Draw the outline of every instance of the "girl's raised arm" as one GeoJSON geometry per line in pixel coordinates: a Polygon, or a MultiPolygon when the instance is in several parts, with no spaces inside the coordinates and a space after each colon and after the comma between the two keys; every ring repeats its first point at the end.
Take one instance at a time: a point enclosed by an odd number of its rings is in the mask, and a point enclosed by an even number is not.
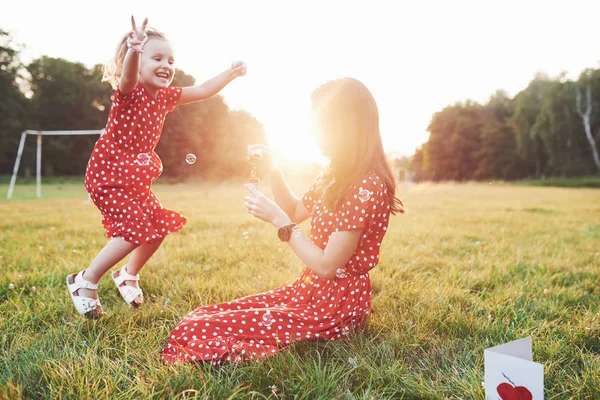
{"type": "Polygon", "coordinates": [[[237,77],[242,76],[246,74],[246,65],[241,60],[233,63],[231,67],[221,73],[199,85],[182,88],[181,96],[179,101],[179,105],[182,105],[207,99],[213,96],[223,89],[230,82],[237,77]]]}
{"type": "Polygon", "coordinates": [[[132,27],[132,31],[129,35],[127,42],[128,49],[123,62],[122,74],[118,85],[120,92],[124,94],[133,91],[137,85],[141,59],[141,54],[143,51],[143,47],[148,38],[145,31],[148,22],[148,18],[145,18],[141,27],[136,27],[133,15],[131,18],[132,27]]]}

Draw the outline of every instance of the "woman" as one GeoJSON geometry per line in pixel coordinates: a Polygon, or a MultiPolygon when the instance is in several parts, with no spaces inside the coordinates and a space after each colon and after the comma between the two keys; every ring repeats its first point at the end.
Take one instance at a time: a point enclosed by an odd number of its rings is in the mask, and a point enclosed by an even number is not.
{"type": "Polygon", "coordinates": [[[401,203],[395,196],[395,184],[382,147],[376,102],[367,88],[355,79],[345,78],[329,82],[316,89],[312,95],[312,112],[322,153],[329,158],[329,165],[301,198],[296,197],[289,189],[281,173],[273,164],[267,148],[262,148],[270,167],[270,180],[275,202],[266,197],[253,186],[246,185],[251,196],[245,197],[245,206],[250,214],[271,224],[276,228],[279,239],[289,245],[306,266],[297,280],[292,284],[260,294],[241,298],[227,303],[201,307],[188,314],[171,333],[169,340],[163,351],[163,359],[168,362],[205,360],[215,364],[263,359],[287,347],[291,342],[324,339],[334,340],[345,337],[366,321],[371,305],[371,288],[369,271],[378,264],[380,246],[387,229],[390,213],[403,212],[401,203]],[[311,217],[310,239],[304,237],[295,225],[311,217]]]}

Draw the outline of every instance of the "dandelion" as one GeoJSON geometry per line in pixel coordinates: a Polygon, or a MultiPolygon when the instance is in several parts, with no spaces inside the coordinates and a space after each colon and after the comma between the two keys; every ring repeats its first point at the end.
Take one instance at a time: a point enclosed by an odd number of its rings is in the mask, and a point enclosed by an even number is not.
{"type": "Polygon", "coordinates": [[[36,286],[32,286],[31,289],[32,292],[36,292],[37,290],[36,286]]]}
{"type": "Polygon", "coordinates": [[[545,288],[543,291],[544,295],[548,294],[549,293],[549,289],[545,288]]]}
{"type": "Polygon", "coordinates": [[[8,286],[9,290],[14,290],[15,286],[13,283],[10,283],[8,286]]]}

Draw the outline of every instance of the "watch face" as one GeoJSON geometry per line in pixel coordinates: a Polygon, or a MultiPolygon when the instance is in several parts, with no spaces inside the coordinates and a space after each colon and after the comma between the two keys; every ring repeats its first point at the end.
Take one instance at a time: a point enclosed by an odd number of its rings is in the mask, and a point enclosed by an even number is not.
{"type": "Polygon", "coordinates": [[[290,236],[290,231],[285,227],[283,227],[278,229],[278,236],[280,240],[286,242],[289,240],[290,236]]]}

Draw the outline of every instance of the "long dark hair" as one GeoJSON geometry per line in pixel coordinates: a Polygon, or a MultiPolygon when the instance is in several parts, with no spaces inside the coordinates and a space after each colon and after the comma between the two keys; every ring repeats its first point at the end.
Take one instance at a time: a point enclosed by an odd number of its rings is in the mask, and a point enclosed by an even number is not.
{"type": "Polygon", "coordinates": [[[322,174],[318,188],[325,204],[329,209],[337,211],[350,188],[367,172],[374,172],[382,179],[387,189],[391,214],[404,213],[403,204],[395,195],[395,181],[383,149],[380,133],[378,108],[374,98],[366,86],[358,80],[351,78],[344,78],[328,82],[314,90],[311,96],[312,112],[320,132],[324,155],[329,157],[329,164],[322,174]]]}

